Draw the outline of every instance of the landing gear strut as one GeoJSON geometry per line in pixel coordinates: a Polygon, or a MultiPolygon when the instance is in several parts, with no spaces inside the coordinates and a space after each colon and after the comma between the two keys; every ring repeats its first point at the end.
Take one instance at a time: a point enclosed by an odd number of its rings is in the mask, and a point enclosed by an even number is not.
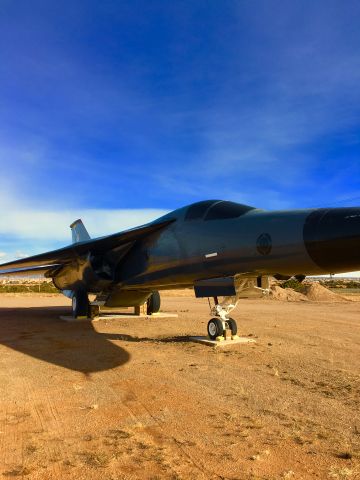
{"type": "Polygon", "coordinates": [[[218,297],[214,297],[215,306],[211,308],[211,314],[215,316],[215,318],[212,318],[208,323],[207,329],[210,339],[214,340],[218,337],[223,336],[224,331],[227,329],[231,330],[232,337],[237,334],[237,325],[235,320],[228,317],[229,314],[236,306],[239,300],[235,297],[224,297],[224,301],[220,303],[218,300],[218,297]]]}

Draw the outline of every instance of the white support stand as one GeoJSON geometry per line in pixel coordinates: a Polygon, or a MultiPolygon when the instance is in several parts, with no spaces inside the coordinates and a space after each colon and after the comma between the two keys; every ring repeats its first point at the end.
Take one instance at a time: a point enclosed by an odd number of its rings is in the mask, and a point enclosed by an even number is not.
{"type": "Polygon", "coordinates": [[[248,344],[255,343],[257,342],[253,339],[246,337],[234,337],[233,339],[229,340],[212,340],[208,337],[202,336],[192,336],[194,337],[189,337],[189,340],[197,343],[201,343],[216,348],[221,348],[235,345],[240,344],[248,344]]]}

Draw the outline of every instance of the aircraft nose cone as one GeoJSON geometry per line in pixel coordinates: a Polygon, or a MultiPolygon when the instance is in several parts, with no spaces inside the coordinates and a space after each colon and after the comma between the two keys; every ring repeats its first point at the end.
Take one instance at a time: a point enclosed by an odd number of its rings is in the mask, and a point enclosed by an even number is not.
{"type": "Polygon", "coordinates": [[[306,220],[304,227],[304,239],[305,245],[310,256],[316,264],[329,273],[344,272],[358,270],[360,267],[360,207],[323,209],[313,211],[306,220]]]}

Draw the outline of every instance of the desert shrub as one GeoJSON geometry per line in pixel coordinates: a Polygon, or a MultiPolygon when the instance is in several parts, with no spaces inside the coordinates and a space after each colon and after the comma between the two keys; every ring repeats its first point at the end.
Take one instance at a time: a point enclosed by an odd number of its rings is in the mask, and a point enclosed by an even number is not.
{"type": "Polygon", "coordinates": [[[306,288],[304,284],[300,282],[296,279],[294,278],[290,278],[290,279],[284,282],[280,285],[283,288],[289,288],[294,290],[300,293],[305,293],[306,288]]]}
{"type": "Polygon", "coordinates": [[[325,279],[327,280],[322,280],[321,279],[320,284],[327,288],[336,289],[336,288],[345,289],[360,289],[360,282],[356,280],[352,280],[332,279],[331,280],[325,279]]]}
{"type": "Polygon", "coordinates": [[[4,284],[0,285],[0,293],[40,293],[57,293],[60,291],[50,282],[42,282],[39,284],[4,284]]]}

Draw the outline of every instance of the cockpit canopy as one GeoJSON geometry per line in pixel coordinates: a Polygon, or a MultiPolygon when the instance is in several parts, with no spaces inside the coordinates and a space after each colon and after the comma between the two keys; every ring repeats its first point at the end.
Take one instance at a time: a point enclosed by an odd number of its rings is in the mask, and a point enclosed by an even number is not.
{"type": "Polygon", "coordinates": [[[213,200],[208,200],[195,203],[189,206],[185,215],[185,221],[198,220],[202,219],[206,221],[211,220],[215,220],[235,218],[239,217],[256,208],[253,207],[229,201],[213,200]]]}

